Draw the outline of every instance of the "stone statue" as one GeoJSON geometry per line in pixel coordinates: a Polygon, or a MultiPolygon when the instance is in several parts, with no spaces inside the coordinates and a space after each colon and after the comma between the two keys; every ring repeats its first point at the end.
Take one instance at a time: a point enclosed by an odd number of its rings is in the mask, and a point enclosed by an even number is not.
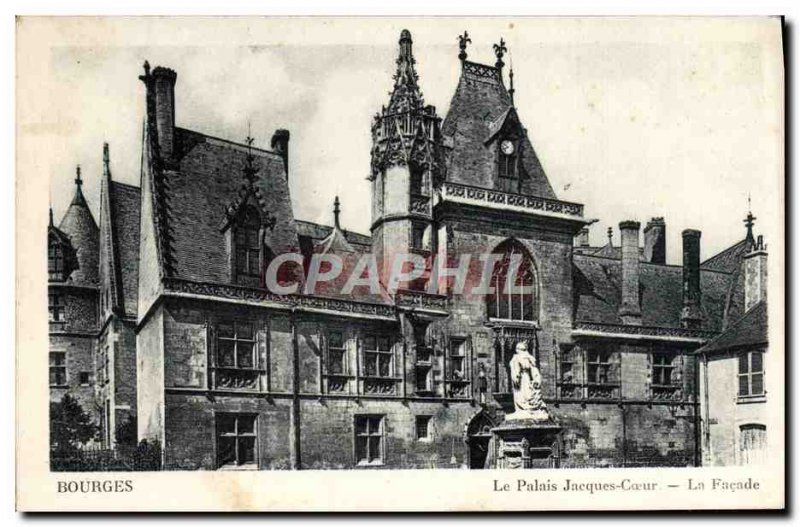
{"type": "Polygon", "coordinates": [[[515,353],[510,362],[511,377],[513,390],[514,412],[506,416],[506,420],[528,420],[545,421],[550,418],[541,394],[541,375],[536,363],[535,357],[529,353],[527,343],[521,342],[516,345],[515,353]]]}

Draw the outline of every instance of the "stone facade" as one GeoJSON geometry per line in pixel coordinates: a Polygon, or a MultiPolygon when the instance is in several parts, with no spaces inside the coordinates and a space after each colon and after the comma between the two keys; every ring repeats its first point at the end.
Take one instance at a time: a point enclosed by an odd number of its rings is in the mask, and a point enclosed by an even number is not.
{"type": "MultiPolygon", "coordinates": [[[[497,62],[493,67],[466,60],[466,39],[461,41],[461,76],[445,119],[423,101],[409,31],[403,31],[391,100],[373,120],[370,183],[373,191],[371,236],[348,232],[339,226],[337,201],[333,228],[294,219],[288,185],[289,132],[277,130],[269,151],[176,127],[175,71],[145,64],[146,121],[140,189],[112,181],[106,149],[97,279],[83,294],[93,310],[80,337],[86,365],[94,361],[92,395],[108,446],[115,446],[114,431],[125,419],[136,418],[138,438],[161,442],[166,469],[487,468],[492,428],[501,424],[512,403],[508,363],[515,343],[527,341],[541,371],[544,401],[563,430],[552,463],[565,467],[697,465],[701,433],[695,351],[723,330],[723,313],[739,300],[738,253],[726,252],[700,264],[698,231],[690,231],[684,248],[686,268],[666,264],[663,218],[654,219],[645,229],[645,248],[639,246],[639,222],[623,221],[623,247],[589,247],[583,205],[558,200],[513,103],[513,87],[504,85],[504,42],[496,46],[497,62]],[[376,256],[383,278],[395,254],[407,251],[426,259],[426,270],[419,280],[375,291],[276,294],[265,287],[264,272],[277,255],[294,255],[306,264],[316,255],[335,254],[351,260],[368,253],[376,256]],[[479,256],[494,254],[503,267],[517,255],[523,263],[518,293],[471,294],[481,275],[479,256]],[[451,279],[436,280],[432,257],[455,264],[463,254],[474,256],[462,292],[451,279]]],[[[304,270],[295,268],[285,277],[303,284],[304,270]]],[[[86,310],[75,297],[68,310],[86,310]]],[[[55,242],[70,240],[53,231],[55,242]]],[[[52,347],[72,345],[55,339],[52,347]]]]}

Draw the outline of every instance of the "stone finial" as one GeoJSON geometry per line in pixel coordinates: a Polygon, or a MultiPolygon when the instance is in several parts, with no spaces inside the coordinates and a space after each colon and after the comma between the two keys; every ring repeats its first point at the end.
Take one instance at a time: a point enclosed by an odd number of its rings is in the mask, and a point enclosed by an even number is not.
{"type": "Polygon", "coordinates": [[[608,227],[607,231],[608,243],[609,246],[613,246],[613,229],[612,227],[608,227]]]}
{"type": "Polygon", "coordinates": [[[458,57],[463,63],[467,58],[467,54],[466,49],[468,44],[472,42],[469,36],[467,31],[465,30],[463,34],[458,36],[457,38],[459,42],[459,47],[460,51],[458,57]]]}
{"type": "Polygon", "coordinates": [[[753,228],[756,218],[749,210],[746,217],[743,221],[746,227],[746,246],[748,250],[755,247],[755,239],[753,233],[753,228]]]}
{"type": "Polygon", "coordinates": [[[340,214],[340,201],[338,196],[339,195],[335,196],[334,205],[334,221],[335,227],[336,229],[340,229],[340,222],[339,218],[340,214]]]}
{"type": "Polygon", "coordinates": [[[76,177],[74,181],[79,190],[83,183],[81,175],[81,169],[80,165],[76,165],[76,177]]]}
{"type": "Polygon", "coordinates": [[[503,69],[504,63],[502,59],[504,55],[508,50],[505,43],[503,38],[501,36],[500,42],[493,45],[493,47],[497,60],[495,67],[499,70],[503,69]]]}

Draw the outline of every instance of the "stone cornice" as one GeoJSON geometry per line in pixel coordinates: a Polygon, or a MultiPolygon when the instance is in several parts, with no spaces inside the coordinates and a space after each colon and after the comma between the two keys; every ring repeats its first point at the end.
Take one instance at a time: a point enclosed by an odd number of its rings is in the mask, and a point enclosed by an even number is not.
{"type": "Polygon", "coordinates": [[[572,335],[578,337],[588,337],[645,340],[670,341],[703,344],[718,334],[717,332],[704,330],[664,327],[598,323],[588,322],[576,322],[573,328],[572,335]]]}
{"type": "Polygon", "coordinates": [[[250,305],[333,315],[362,318],[369,318],[396,321],[396,307],[389,305],[368,303],[342,299],[301,295],[277,295],[264,289],[250,288],[227,284],[199,282],[173,278],[164,278],[164,295],[168,296],[212,300],[221,300],[234,301],[250,305]]]}

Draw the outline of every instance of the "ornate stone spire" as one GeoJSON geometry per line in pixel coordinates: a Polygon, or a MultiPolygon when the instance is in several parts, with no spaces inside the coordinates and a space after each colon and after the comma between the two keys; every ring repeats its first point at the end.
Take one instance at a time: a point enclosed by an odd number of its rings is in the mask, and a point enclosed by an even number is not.
{"type": "Polygon", "coordinates": [[[411,33],[405,28],[401,33],[399,41],[399,55],[396,61],[397,67],[394,77],[394,87],[387,110],[389,114],[425,106],[418,84],[418,76],[415,70],[415,60],[413,56],[411,33]]]}
{"type": "Polygon", "coordinates": [[[513,66],[513,64],[509,72],[509,80],[510,86],[508,92],[511,99],[511,103],[512,107],[515,105],[514,100],[514,94],[515,92],[513,80],[514,79],[513,66]]]}

